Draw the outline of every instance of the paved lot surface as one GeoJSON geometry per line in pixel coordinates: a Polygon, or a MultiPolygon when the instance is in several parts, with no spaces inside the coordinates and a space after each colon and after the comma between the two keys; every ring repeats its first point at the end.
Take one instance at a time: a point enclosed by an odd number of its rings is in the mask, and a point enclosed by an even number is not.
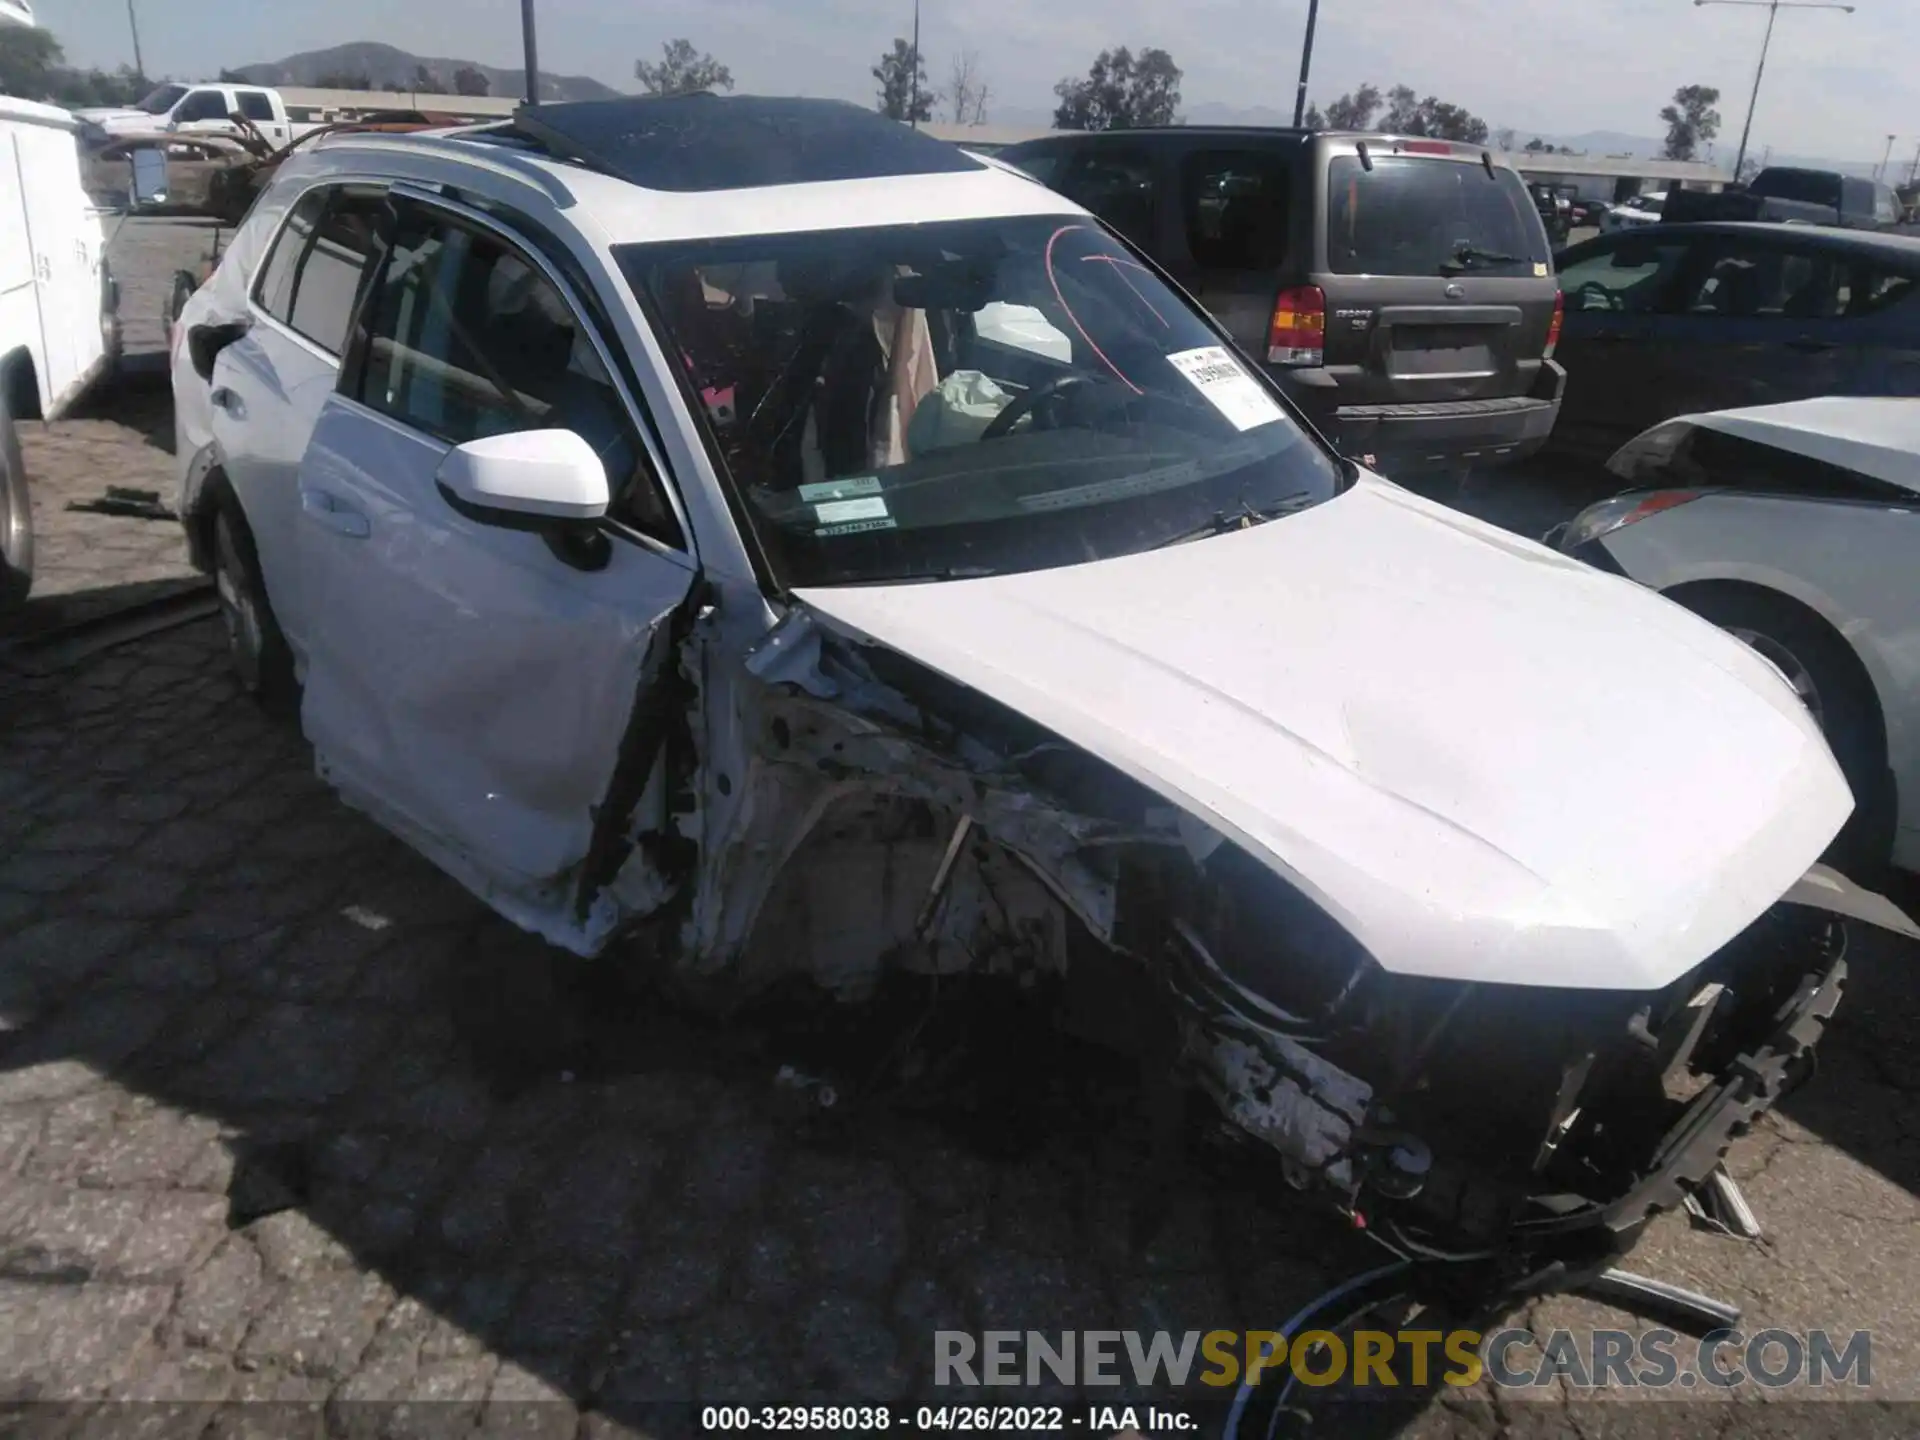
{"type": "MultiPolygon", "coordinates": [[[[916,1017],[814,1023],[803,1005],[722,1025],[666,1007],[637,985],[616,992],[560,983],[549,957],[324,791],[298,738],[265,722],[234,693],[213,624],[200,622],[40,676],[0,665],[0,1401],[33,1401],[12,1422],[58,1429],[83,1417],[50,1401],[181,1402],[173,1409],[108,1409],[96,1426],[165,1421],[168,1433],[455,1433],[477,1426],[548,1434],[690,1427],[695,1414],[659,1403],[930,1398],[934,1330],[1267,1328],[1380,1252],[1274,1190],[1246,1163],[1201,1152],[1168,1169],[1147,1154],[1130,1074],[1060,1044],[1017,1005],[975,1017],[993,1043],[934,1101],[865,1086],[871,1056],[916,1017]],[[841,1091],[832,1108],[775,1082],[785,1063],[830,1073],[841,1091]]],[[[1873,1398],[1920,1400],[1920,997],[1910,952],[1870,943],[1815,1082],[1736,1151],[1734,1166],[1769,1233],[1753,1246],[1662,1220],[1641,1247],[1636,1267],[1736,1301],[1749,1326],[1873,1330],[1873,1398]]],[[[29,441],[56,592],[104,605],[138,593],[167,554],[166,526],[65,510],[93,484],[165,472],[151,410],[109,398],[90,417],[29,441]]],[[[1450,1396],[1406,1434],[1619,1433],[1553,1387],[1538,1396],[1450,1396]]],[[[1461,503],[1526,529],[1569,501],[1538,472],[1470,481],[1461,503]]],[[[1666,1433],[1808,1433],[1814,1411],[1697,1402],[1666,1433]]],[[[1553,1299],[1517,1318],[1537,1327],[1642,1324],[1583,1301],[1553,1299]]],[[[1850,1433],[1911,1433],[1914,1413],[1853,1404],[1850,1433]]]]}
{"type": "Polygon", "coordinates": [[[70,415],[53,424],[25,423],[18,426],[33,502],[36,543],[35,584],[26,610],[0,619],[0,638],[86,620],[107,608],[173,591],[192,576],[179,526],[169,521],[133,520],[84,509],[108,500],[109,487],[151,494],[167,506],[174,501],[171,406],[164,372],[166,340],[163,312],[175,270],[194,268],[210,254],[216,227],[191,219],[109,220],[109,259],[120,285],[125,378],[96,390],[70,415]]]}

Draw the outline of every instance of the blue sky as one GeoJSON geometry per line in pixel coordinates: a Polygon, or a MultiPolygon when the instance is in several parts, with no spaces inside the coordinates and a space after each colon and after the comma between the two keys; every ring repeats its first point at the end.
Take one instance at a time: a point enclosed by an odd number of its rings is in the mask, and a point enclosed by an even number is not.
{"type": "MultiPolygon", "coordinates": [[[[1696,7],[1687,0],[1322,0],[1312,94],[1322,101],[1365,80],[1406,83],[1466,106],[1495,124],[1568,135],[1598,129],[1656,135],[1658,110],[1678,85],[1699,82],[1722,88],[1723,149],[1736,144],[1766,16],[1761,8],[1696,7]]],[[[1049,108],[1053,81],[1084,69],[1103,45],[1163,46],[1185,70],[1185,100],[1290,109],[1307,0],[923,0],[923,48],[936,84],[957,49],[976,49],[993,94],[989,118],[1049,108]]],[[[633,59],[682,34],[730,65],[742,90],[871,98],[869,67],[893,36],[910,33],[912,0],[539,0],[541,65],[630,89],[633,59]]],[[[1754,128],[1754,148],[1878,161],[1891,130],[1902,174],[1920,144],[1920,102],[1909,79],[1920,65],[1920,4],[1912,0],[1857,0],[1857,12],[1783,11],[1754,128]]],[[[380,40],[411,51],[514,66],[520,61],[517,0],[136,0],[148,69],[192,79],[235,65],[353,40],[380,40]]],[[[114,65],[132,58],[124,0],[33,0],[36,14],[80,64],[114,65]]]]}

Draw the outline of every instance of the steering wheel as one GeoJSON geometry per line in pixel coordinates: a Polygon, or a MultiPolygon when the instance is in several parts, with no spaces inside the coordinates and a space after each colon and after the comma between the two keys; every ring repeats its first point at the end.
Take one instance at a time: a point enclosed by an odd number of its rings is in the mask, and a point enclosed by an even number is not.
{"type": "Polygon", "coordinates": [[[1624,307],[1619,296],[1608,287],[1596,281],[1588,281],[1582,285],[1576,294],[1580,301],[1580,310],[1588,310],[1621,311],[1624,307]],[[1597,298],[1602,303],[1596,304],[1590,303],[1597,298]]]}
{"type": "Polygon", "coordinates": [[[1068,372],[1056,376],[1026,391],[1013,399],[988,425],[978,438],[983,442],[1003,437],[1009,433],[1015,424],[1042,403],[1050,400],[1072,386],[1091,383],[1094,377],[1078,372],[1068,372]]]}

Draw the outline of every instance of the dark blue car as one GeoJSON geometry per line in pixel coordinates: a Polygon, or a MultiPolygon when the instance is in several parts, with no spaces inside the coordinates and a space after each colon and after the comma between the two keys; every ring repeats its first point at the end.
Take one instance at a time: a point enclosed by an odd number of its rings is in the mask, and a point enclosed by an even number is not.
{"type": "Polygon", "coordinates": [[[1838,394],[1916,396],[1920,388],[1920,239],[1860,231],[1785,224],[1715,222],[1649,226],[1610,233],[1570,247],[1555,257],[1566,309],[1558,357],[1569,373],[1552,447],[1602,457],[1653,424],[1678,415],[1838,394]]]}

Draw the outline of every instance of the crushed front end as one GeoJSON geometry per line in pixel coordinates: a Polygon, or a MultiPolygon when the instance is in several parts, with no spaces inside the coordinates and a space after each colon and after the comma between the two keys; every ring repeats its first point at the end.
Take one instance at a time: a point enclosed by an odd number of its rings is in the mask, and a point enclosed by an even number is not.
{"type": "MultiPolygon", "coordinates": [[[[1455,1260],[1491,1271],[1498,1291],[1511,1295],[1571,1287],[1613,1265],[1655,1215],[1678,1205],[1709,1178],[1731,1143],[1800,1081],[1845,985],[1847,921],[1811,904],[1779,903],[1685,976],[1654,993],[1457,982],[1389,974],[1362,954],[1332,924],[1241,855],[1226,848],[1181,894],[1134,907],[1135,944],[1147,936],[1183,1009],[1188,1063],[1231,1123],[1278,1151],[1290,1183],[1326,1194],[1383,1243],[1415,1260],[1455,1260]]],[[[1123,882],[1121,895],[1149,892],[1123,882]]]]}
{"type": "Polygon", "coordinates": [[[711,850],[683,949],[693,969],[730,986],[798,968],[854,999],[885,969],[1009,975],[1031,990],[1057,989],[1062,1027],[1158,1064],[1172,1087],[1205,1091],[1230,1131],[1276,1158],[1288,1185],[1331,1202],[1387,1245],[1417,1259],[1470,1265],[1476,1293],[1508,1296],[1575,1287],[1629,1250],[1648,1221],[1705,1183],[1731,1143],[1795,1084],[1842,993],[1848,919],[1912,929],[1888,904],[1819,867],[1723,946],[1656,991],[1466,981],[1392,972],[1288,879],[1160,794],[1009,708],[895,653],[812,626],[803,614],[749,667],[747,780],[728,795],[741,843],[711,850]]]}

